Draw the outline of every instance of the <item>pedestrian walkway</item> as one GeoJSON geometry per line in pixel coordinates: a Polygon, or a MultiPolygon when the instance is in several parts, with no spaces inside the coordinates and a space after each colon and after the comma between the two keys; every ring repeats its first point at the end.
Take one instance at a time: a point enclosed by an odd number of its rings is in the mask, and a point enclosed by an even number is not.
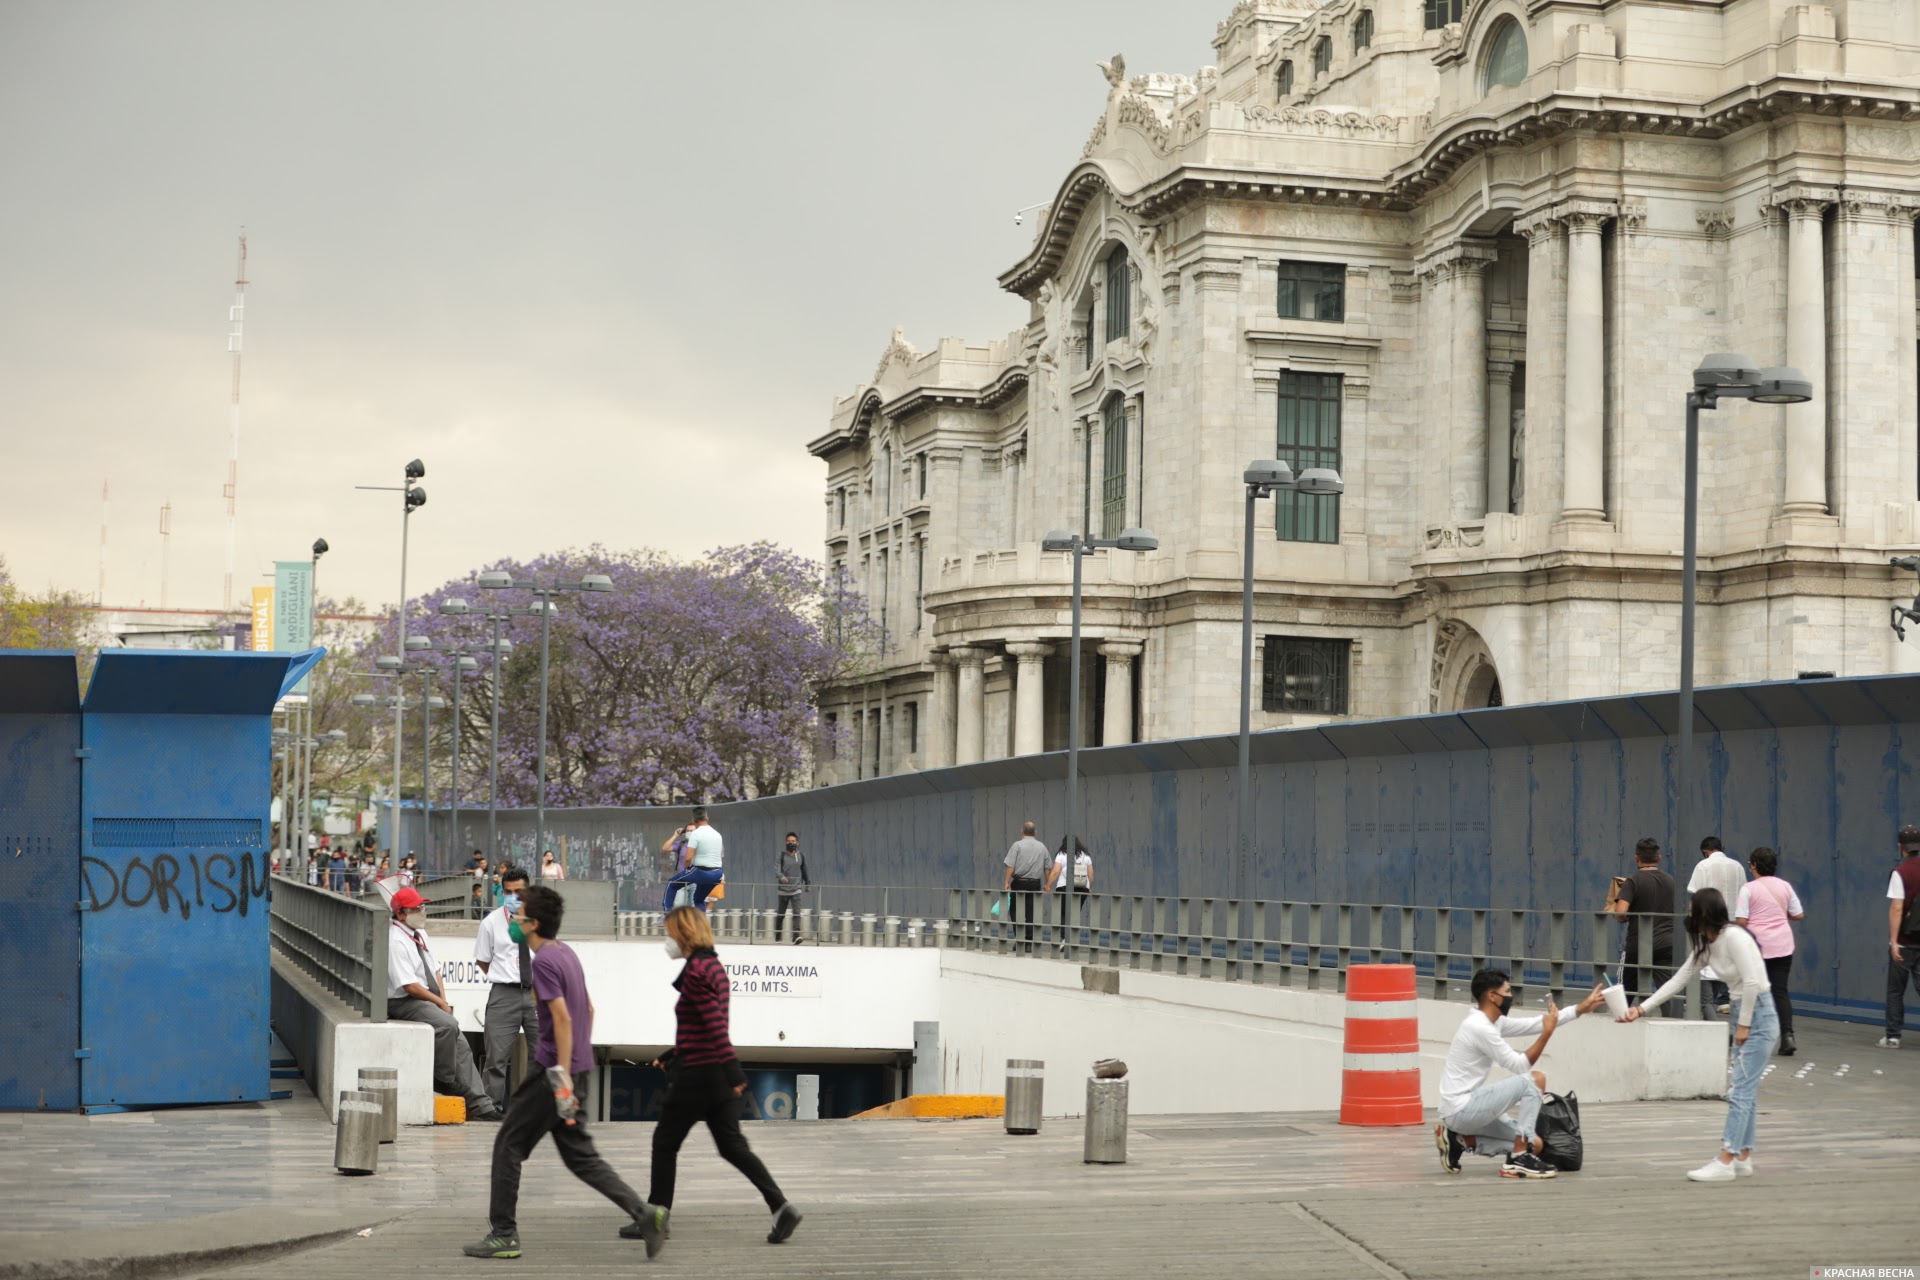
{"type": "MultiPolygon", "coordinates": [[[[374,1178],[343,1178],[330,1170],[331,1132],[311,1098],[253,1107],[100,1117],[0,1116],[10,1158],[0,1170],[13,1235],[0,1237],[0,1276],[104,1274],[56,1264],[126,1252],[141,1239],[216,1243],[242,1230],[335,1241],[265,1261],[256,1250],[228,1269],[183,1272],[271,1280],[337,1280],[342,1275],[470,1276],[536,1266],[570,1276],[677,1274],[741,1277],[1149,1276],[1154,1277],[1407,1277],[1436,1280],[1501,1273],[1600,1280],[1727,1275],[1730,1242],[1738,1242],[1742,1276],[1804,1276],[1809,1265],[1920,1265],[1920,1227],[1911,1208],[1912,1171],[1920,1164],[1920,1053],[1876,1050],[1872,1028],[1802,1021],[1800,1057],[1779,1060],[1761,1088],[1759,1176],[1733,1185],[1691,1185],[1682,1176],[1715,1149],[1725,1107],[1714,1100],[1586,1107],[1587,1170],[1539,1184],[1499,1179],[1493,1161],[1471,1161],[1462,1176],[1442,1175],[1426,1129],[1343,1129],[1332,1115],[1134,1117],[1129,1165],[1083,1166],[1078,1121],[1049,1120],[1038,1137],[1009,1138],[996,1120],[754,1124],[749,1137],[808,1216],[792,1243],[765,1245],[766,1215],[737,1174],[696,1137],[684,1154],[673,1242],[650,1269],[638,1244],[617,1240],[618,1214],[575,1181],[544,1146],[528,1163],[520,1212],[526,1259],[488,1264],[461,1257],[458,1246],[482,1234],[492,1125],[405,1131],[374,1178]]],[[[652,1125],[614,1122],[595,1127],[602,1153],[644,1192],[652,1125]]]]}

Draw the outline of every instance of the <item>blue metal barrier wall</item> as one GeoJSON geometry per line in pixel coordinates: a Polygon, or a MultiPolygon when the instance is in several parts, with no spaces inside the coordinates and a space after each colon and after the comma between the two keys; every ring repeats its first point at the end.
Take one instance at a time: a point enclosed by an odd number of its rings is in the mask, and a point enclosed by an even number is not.
{"type": "MultiPolygon", "coordinates": [[[[1698,692],[1692,806],[1699,827],[1681,838],[1672,831],[1674,693],[1654,694],[1264,732],[1253,736],[1257,897],[1270,899],[1599,910],[1611,875],[1632,871],[1634,841],[1651,834],[1670,852],[1664,864],[1684,886],[1703,834],[1719,834],[1737,859],[1758,844],[1774,847],[1805,905],[1791,985],[1808,1012],[1866,1017],[1881,1007],[1884,987],[1883,895],[1897,826],[1920,818],[1911,778],[1920,757],[1920,676],[1888,676],[1721,687],[1698,692]]],[[[798,829],[816,882],[938,887],[999,884],[1003,854],[1026,818],[1054,845],[1064,819],[1064,753],[1053,752],[711,807],[735,877],[770,881],[782,833],[798,829]]],[[[1082,753],[1085,837],[1102,891],[1157,896],[1227,896],[1233,879],[1235,739],[1226,736],[1099,749],[1082,753]]],[[[622,905],[649,904],[664,861],[657,851],[686,810],[592,809],[548,812],[549,845],[568,849],[572,873],[623,878],[622,905]]],[[[516,810],[499,818],[512,857],[534,866],[533,814],[516,810]]],[[[486,812],[463,811],[459,848],[484,844],[486,812]]]]}
{"type": "Polygon", "coordinates": [[[82,1033],[82,1103],[86,1108],[263,1099],[269,1095],[268,1037],[270,716],[289,671],[286,655],[106,651],[99,658],[82,710],[88,758],[83,770],[80,858],[82,1033]]]}
{"type": "Polygon", "coordinates": [[[79,1063],[76,1059],[80,1012],[78,926],[75,915],[80,775],[80,719],[76,661],[72,653],[0,651],[0,899],[9,917],[0,931],[0,973],[6,974],[12,994],[0,1004],[0,1110],[74,1110],[79,1104],[79,1063]]]}

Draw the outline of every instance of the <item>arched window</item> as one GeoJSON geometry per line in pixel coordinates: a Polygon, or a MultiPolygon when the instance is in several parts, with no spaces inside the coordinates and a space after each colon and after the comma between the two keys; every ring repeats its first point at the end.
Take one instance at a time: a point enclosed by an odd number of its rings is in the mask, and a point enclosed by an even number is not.
{"type": "Polygon", "coordinates": [[[1424,14],[1425,18],[1424,25],[1426,30],[1436,30],[1448,25],[1461,22],[1466,0],[1425,0],[1424,14]]]}
{"type": "Polygon", "coordinates": [[[1130,335],[1130,270],[1125,247],[1116,247],[1106,260],[1105,293],[1105,341],[1110,342],[1130,335]]]}
{"type": "Polygon", "coordinates": [[[1294,65],[1291,59],[1281,61],[1278,67],[1275,77],[1276,96],[1281,97],[1290,96],[1294,90],[1294,65]]]}
{"type": "Polygon", "coordinates": [[[1332,58],[1332,42],[1330,36],[1323,35],[1314,43],[1312,51],[1312,69],[1316,76],[1324,74],[1330,70],[1332,58]]]}
{"type": "Polygon", "coordinates": [[[1528,74],[1528,50],[1524,31],[1516,20],[1509,18],[1499,23],[1488,38],[1482,76],[1482,92],[1487,92],[1498,86],[1522,83],[1528,74]]]}
{"type": "Polygon", "coordinates": [[[1352,30],[1353,49],[1356,54],[1360,51],[1370,46],[1374,33],[1374,15],[1370,9],[1362,9],[1354,22],[1352,30]]]}
{"type": "Polygon", "coordinates": [[[883,447],[877,482],[879,513],[884,517],[892,514],[892,484],[893,452],[892,447],[889,443],[883,447]]]}
{"type": "Polygon", "coordinates": [[[1125,513],[1128,488],[1128,428],[1124,396],[1117,393],[1109,397],[1103,408],[1104,467],[1103,471],[1101,521],[1101,538],[1116,538],[1125,526],[1125,513]]]}

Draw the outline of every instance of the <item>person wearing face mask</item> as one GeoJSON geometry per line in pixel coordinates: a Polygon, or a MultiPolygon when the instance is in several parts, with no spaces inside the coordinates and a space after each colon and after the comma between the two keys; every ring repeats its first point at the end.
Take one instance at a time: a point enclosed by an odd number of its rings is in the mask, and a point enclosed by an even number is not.
{"type": "Polygon", "coordinates": [[[403,887],[393,895],[389,941],[388,1018],[421,1022],[433,1027],[435,1042],[434,1082],[436,1091],[465,1098],[468,1119],[487,1121],[500,1119],[501,1112],[490,1099],[449,1002],[445,998],[425,929],[425,902],[416,889],[403,887]]]}
{"type": "MultiPolygon", "coordinates": [[[[703,910],[684,905],[666,914],[667,955],[687,961],[673,985],[681,992],[676,1007],[676,1037],[674,1049],[653,1064],[668,1072],[669,1086],[653,1136],[650,1201],[663,1211],[662,1226],[674,1200],[678,1150],[695,1124],[705,1122],[722,1157],[745,1175],[761,1194],[774,1218],[767,1242],[778,1245],[790,1237],[803,1217],[787,1200],[761,1160],[751,1150],[739,1126],[740,1097],[748,1082],[730,1041],[730,980],[716,953],[712,929],[703,910]]],[[[621,1230],[623,1235],[639,1234],[638,1223],[621,1230]]]]}
{"type": "Polygon", "coordinates": [[[1505,1157],[1501,1175],[1518,1178],[1552,1178],[1558,1172],[1538,1157],[1541,1143],[1534,1130],[1546,1083],[1543,1073],[1532,1070],[1559,1025],[1573,1020],[1602,1003],[1600,985],[1575,1007],[1563,1013],[1550,1002],[1544,1016],[1512,1017],[1513,992],[1508,972],[1488,969],[1475,973],[1470,989],[1477,1008],[1466,1016],[1450,1045],[1440,1087],[1439,1120],[1434,1135],[1445,1173],[1461,1173],[1460,1157],[1467,1151],[1493,1158],[1505,1157]],[[1538,1035],[1528,1050],[1516,1051],[1505,1038],[1538,1035]],[[1494,1065],[1508,1070],[1512,1077],[1492,1084],[1485,1083],[1494,1065]],[[1510,1109],[1516,1112],[1512,1123],[1503,1117],[1510,1109]]]}
{"type": "Polygon", "coordinates": [[[474,958],[489,982],[489,995],[483,1019],[485,1056],[484,1079],[487,1091],[495,1104],[504,1108],[512,1090],[508,1082],[509,1067],[517,1037],[524,1031],[530,1042],[539,1035],[527,942],[511,938],[513,918],[521,906],[529,881],[524,869],[510,866],[501,876],[502,906],[487,913],[476,933],[474,958]]]}
{"type": "Polygon", "coordinates": [[[783,925],[790,912],[794,916],[794,944],[800,944],[798,900],[802,891],[811,885],[804,859],[800,851],[797,832],[786,833],[784,845],[779,855],[777,867],[778,887],[776,914],[774,924],[774,942],[782,941],[783,925]]]}

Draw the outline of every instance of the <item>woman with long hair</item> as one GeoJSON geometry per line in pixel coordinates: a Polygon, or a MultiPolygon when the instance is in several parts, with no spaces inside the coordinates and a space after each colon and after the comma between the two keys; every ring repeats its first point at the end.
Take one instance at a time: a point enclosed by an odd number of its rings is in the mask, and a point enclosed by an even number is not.
{"type": "Polygon", "coordinates": [[[1760,946],[1747,930],[1731,923],[1725,898],[1717,889],[1706,887],[1693,895],[1685,926],[1692,945],[1686,962],[1661,988],[1618,1020],[1630,1023],[1678,993],[1708,964],[1729,987],[1736,1013],[1735,1048],[1727,1096],[1728,1112],[1719,1156],[1687,1174],[1690,1180],[1706,1182],[1730,1181],[1753,1173],[1757,1086],[1781,1033],[1760,946]]]}
{"type": "Polygon", "coordinates": [[[679,1149],[695,1123],[705,1122],[723,1159],[734,1165],[759,1190],[774,1218],[767,1242],[777,1244],[789,1238],[801,1219],[742,1135],[739,1124],[740,1098],[748,1083],[730,1041],[730,980],[717,956],[710,924],[703,910],[682,905],[665,916],[668,955],[686,960],[674,986],[681,992],[676,1007],[676,1038],[673,1050],[656,1063],[668,1073],[669,1087],[653,1137],[651,1203],[667,1211],[673,1205],[679,1149]]]}
{"type": "Polygon", "coordinates": [[[1754,879],[1741,886],[1734,908],[1734,923],[1747,929],[1759,944],[1781,1028],[1778,1054],[1791,1057],[1796,1051],[1789,984],[1795,946],[1792,922],[1804,919],[1804,908],[1792,885],[1777,876],[1778,856],[1771,847],[1755,847],[1748,859],[1754,879]]]}

